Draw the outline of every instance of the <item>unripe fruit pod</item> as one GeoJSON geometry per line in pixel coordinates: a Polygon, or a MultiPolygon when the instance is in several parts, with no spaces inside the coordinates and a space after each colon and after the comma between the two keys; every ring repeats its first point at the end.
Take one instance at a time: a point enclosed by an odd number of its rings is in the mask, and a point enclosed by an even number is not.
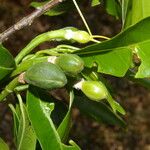
{"type": "Polygon", "coordinates": [[[55,64],[58,65],[67,75],[71,76],[74,76],[81,72],[82,71],[84,67],[84,63],[82,59],[77,55],[73,54],[66,54],[59,56],[57,59],[56,57],[55,64]]]}
{"type": "Polygon", "coordinates": [[[22,72],[24,72],[32,66],[38,63],[43,62],[48,62],[48,60],[50,56],[42,56],[44,57],[39,57],[27,60],[25,60],[20,64],[18,65],[16,69],[12,72],[11,76],[14,76],[21,73],[22,72]]]}
{"type": "Polygon", "coordinates": [[[47,62],[40,62],[42,63],[38,63],[34,65],[26,71],[25,75],[24,76],[25,81],[30,84],[44,89],[51,89],[60,88],[64,86],[67,82],[67,79],[65,75],[61,69],[57,66],[54,64],[47,62]]]}
{"type": "Polygon", "coordinates": [[[92,100],[99,101],[103,99],[106,99],[108,95],[108,92],[106,88],[102,82],[98,81],[83,81],[81,87],[82,92],[90,99],[92,100]]]}
{"type": "Polygon", "coordinates": [[[79,31],[81,30],[74,32],[73,40],[77,41],[79,43],[84,43],[82,44],[87,43],[91,40],[91,38],[90,36],[87,32],[83,31],[79,31]]]}

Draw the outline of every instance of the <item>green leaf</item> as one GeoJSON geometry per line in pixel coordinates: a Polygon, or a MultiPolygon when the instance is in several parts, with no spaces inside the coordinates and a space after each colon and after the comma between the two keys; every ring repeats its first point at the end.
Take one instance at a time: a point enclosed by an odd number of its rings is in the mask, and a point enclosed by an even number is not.
{"type": "Polygon", "coordinates": [[[82,150],[80,148],[74,141],[70,140],[69,143],[71,146],[66,145],[62,144],[63,148],[63,150],[82,150]]]}
{"type": "Polygon", "coordinates": [[[9,148],[7,144],[0,138],[0,149],[3,150],[9,150],[9,148]]]}
{"type": "Polygon", "coordinates": [[[117,17],[118,19],[119,15],[119,13],[120,9],[119,11],[120,6],[119,8],[118,4],[116,0],[105,0],[105,4],[106,10],[108,13],[109,14],[117,17]]]}
{"type": "Polygon", "coordinates": [[[131,0],[122,0],[122,21],[123,25],[122,25],[124,29],[126,23],[126,27],[128,23],[126,22],[130,22],[127,20],[129,20],[129,16],[131,13],[130,9],[132,2],[131,0]]]}
{"type": "Polygon", "coordinates": [[[122,48],[118,48],[115,50],[103,53],[101,53],[93,55],[85,55],[82,57],[85,63],[85,66],[90,68],[93,67],[93,64],[96,63],[98,67],[98,70],[96,71],[103,73],[113,75],[119,77],[124,76],[126,72],[130,66],[132,61],[132,52],[130,48],[124,47],[122,48]]]}
{"type": "Polygon", "coordinates": [[[93,54],[102,52],[107,51],[113,50],[115,47],[115,51],[120,49],[116,49],[116,48],[125,47],[131,46],[147,40],[150,39],[150,29],[149,31],[150,23],[150,17],[147,18],[146,18],[134,25],[127,29],[123,32],[120,33],[113,38],[109,40],[96,44],[91,45],[83,48],[80,50],[79,50],[75,52],[81,55],[82,54],[93,54]]]}
{"type": "Polygon", "coordinates": [[[12,112],[13,116],[13,127],[14,137],[14,141],[17,146],[16,142],[17,144],[17,139],[19,124],[19,122],[20,118],[19,120],[20,114],[19,105],[17,104],[15,109],[14,106],[11,104],[9,104],[9,106],[12,112]]]}
{"type": "Polygon", "coordinates": [[[101,0],[92,0],[91,5],[92,6],[94,7],[95,6],[99,5],[101,2],[101,0]]]}
{"type": "Polygon", "coordinates": [[[129,2],[128,1],[128,0],[125,2],[124,3],[125,6],[123,7],[127,7],[129,8],[126,14],[126,19],[127,19],[126,23],[124,27],[126,28],[134,24],[147,17],[150,16],[150,8],[149,10],[150,5],[150,1],[148,0],[133,0],[129,2]]]}
{"type": "Polygon", "coordinates": [[[142,19],[146,17],[150,16],[150,8],[149,10],[150,6],[150,1],[148,0],[141,0],[143,1],[139,0],[132,0],[132,24],[134,24],[141,20],[142,19]]]}
{"type": "Polygon", "coordinates": [[[114,100],[115,109],[120,113],[120,114],[125,115],[126,113],[122,106],[117,102],[114,100]]]}
{"type": "Polygon", "coordinates": [[[70,92],[70,102],[69,109],[66,115],[61,123],[58,128],[57,131],[62,141],[66,141],[67,137],[68,139],[69,131],[71,130],[69,130],[71,127],[71,112],[72,104],[74,99],[74,95],[73,92],[70,92]]]}
{"type": "Polygon", "coordinates": [[[2,79],[12,71],[15,67],[15,62],[12,55],[10,54],[8,50],[1,45],[0,46],[0,81],[2,79]]]}
{"type": "Polygon", "coordinates": [[[136,46],[137,54],[141,60],[141,64],[139,68],[138,67],[138,72],[137,72],[135,77],[137,78],[141,78],[150,77],[150,40],[143,42],[137,45],[139,46],[136,46]]]}
{"type": "Polygon", "coordinates": [[[42,150],[48,150],[52,149],[63,150],[67,149],[74,150],[80,150],[80,148],[73,142],[69,143],[73,146],[68,146],[61,143],[61,140],[57,131],[50,117],[50,115],[53,109],[52,107],[48,107],[53,104],[51,103],[47,103],[40,100],[40,98],[37,88],[33,87],[31,87],[27,93],[27,101],[29,118],[30,118],[32,125],[39,141],[42,148],[42,150]]]}
{"type": "MultiPolygon", "coordinates": [[[[19,109],[20,110],[16,110],[17,115],[19,118],[19,124],[17,134],[17,149],[20,150],[35,150],[36,146],[36,137],[32,127],[29,120],[28,115],[26,111],[26,108],[21,99],[20,98],[21,98],[19,95],[19,109]]],[[[18,107],[16,108],[18,109],[18,107]]]]}
{"type": "Polygon", "coordinates": [[[132,54],[130,49],[134,49],[132,48],[139,45],[140,43],[150,39],[150,29],[149,31],[150,23],[150,17],[146,18],[122,32],[115,37],[110,40],[100,43],[91,45],[81,49],[76,52],[78,54],[82,56],[85,61],[85,66],[89,67],[93,66],[93,61],[94,61],[100,65],[98,68],[99,68],[99,72],[104,72],[102,73],[110,74],[116,76],[123,76],[124,74],[127,70],[131,63],[132,55],[130,54],[132,54]],[[102,57],[102,56],[106,58],[104,60],[102,57]],[[125,66],[125,60],[127,64],[125,66]],[[104,68],[106,70],[101,70],[104,68]],[[107,51],[111,51],[112,52],[107,52],[107,51]],[[101,57],[102,61],[100,59],[101,57]],[[120,71],[117,70],[120,69],[120,71]],[[112,57],[113,59],[110,58],[112,57]],[[102,62],[104,61],[105,63],[102,62]],[[90,57],[91,55],[91,59],[90,57]],[[114,67],[115,65],[115,69],[114,67]],[[111,71],[112,69],[112,73],[111,71]]]}
{"type": "Polygon", "coordinates": [[[49,103],[43,102],[39,99],[39,97],[38,93],[33,86],[32,89],[31,87],[27,93],[27,105],[29,117],[31,121],[33,127],[37,137],[43,150],[47,150],[54,149],[62,150],[62,147],[60,138],[50,117],[50,114],[52,110],[48,105],[49,105],[49,103]]]}
{"type": "MultiPolygon", "coordinates": [[[[49,100],[51,99],[54,104],[55,101],[55,109],[52,111],[51,116],[52,119],[54,124],[55,124],[55,125],[57,129],[62,122],[68,111],[68,108],[64,103],[57,100],[49,96],[49,98],[47,100],[51,101],[49,100]]],[[[44,100],[41,98],[40,96],[41,100],[44,100]]]]}
{"type": "MultiPolygon", "coordinates": [[[[73,2],[71,1],[66,1],[62,3],[60,4],[62,5],[58,5],[45,13],[45,15],[51,16],[55,16],[60,15],[66,12],[74,7],[73,2]]],[[[30,5],[33,7],[37,8],[38,7],[42,6],[48,2],[32,2],[30,5]]]]}
{"type": "Polygon", "coordinates": [[[53,122],[54,123],[56,128],[58,128],[61,123],[66,115],[68,111],[68,109],[66,105],[62,102],[59,100],[58,100],[51,96],[50,95],[48,92],[42,89],[35,89],[38,91],[39,95],[41,101],[46,101],[50,103],[54,103],[55,104],[55,108],[51,113],[51,118],[53,122]]]}
{"type": "Polygon", "coordinates": [[[108,96],[106,100],[107,100],[107,101],[110,105],[112,109],[114,112],[115,113],[119,112],[120,114],[125,115],[126,113],[123,107],[117,102],[113,99],[109,92],[108,91],[108,96]]]}
{"type": "Polygon", "coordinates": [[[77,96],[76,95],[74,102],[75,106],[79,108],[79,110],[92,118],[99,122],[101,122],[113,125],[118,125],[122,127],[125,127],[126,125],[126,123],[105,104],[101,102],[99,102],[88,100],[88,98],[84,96],[81,97],[77,96]]]}

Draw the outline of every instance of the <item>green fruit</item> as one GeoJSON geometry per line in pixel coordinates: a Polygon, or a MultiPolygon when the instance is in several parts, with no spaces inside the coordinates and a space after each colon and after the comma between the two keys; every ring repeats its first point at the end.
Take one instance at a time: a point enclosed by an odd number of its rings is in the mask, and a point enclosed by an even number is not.
{"type": "Polygon", "coordinates": [[[91,39],[90,35],[86,32],[84,31],[77,31],[75,32],[74,33],[73,40],[77,41],[77,42],[82,43],[85,44],[83,43],[88,43],[91,39]]]}
{"type": "Polygon", "coordinates": [[[74,76],[81,72],[82,71],[84,67],[84,63],[82,59],[77,55],[73,54],[65,54],[60,56],[55,60],[55,64],[57,64],[66,74],[70,76],[74,76]]]}
{"type": "Polygon", "coordinates": [[[26,72],[24,76],[25,81],[30,84],[44,89],[51,89],[60,88],[64,86],[67,82],[67,79],[65,75],[61,69],[57,66],[51,63],[47,62],[40,62],[42,63],[38,63],[29,68],[26,72]]]}
{"type": "Polygon", "coordinates": [[[12,72],[11,76],[17,76],[15,75],[22,73],[20,72],[24,72],[32,66],[38,63],[43,62],[48,62],[48,60],[49,56],[42,56],[44,57],[39,57],[27,60],[25,60],[20,64],[18,65],[16,69],[12,72]]]}
{"type": "Polygon", "coordinates": [[[106,88],[102,82],[98,81],[84,81],[83,80],[81,89],[84,94],[90,99],[92,100],[99,101],[103,99],[106,99],[108,95],[108,92],[106,88]]]}

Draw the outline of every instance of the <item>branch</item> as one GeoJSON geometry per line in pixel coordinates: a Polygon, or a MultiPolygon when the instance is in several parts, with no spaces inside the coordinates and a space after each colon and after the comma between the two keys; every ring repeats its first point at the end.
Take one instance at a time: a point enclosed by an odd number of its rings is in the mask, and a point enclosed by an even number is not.
{"type": "Polygon", "coordinates": [[[6,30],[2,33],[0,35],[0,43],[1,43],[7,40],[10,35],[11,35],[15,32],[27,26],[31,25],[34,20],[43,14],[50,9],[54,7],[65,0],[52,0],[48,2],[44,5],[36,9],[35,11],[23,18],[15,24],[6,30]]]}

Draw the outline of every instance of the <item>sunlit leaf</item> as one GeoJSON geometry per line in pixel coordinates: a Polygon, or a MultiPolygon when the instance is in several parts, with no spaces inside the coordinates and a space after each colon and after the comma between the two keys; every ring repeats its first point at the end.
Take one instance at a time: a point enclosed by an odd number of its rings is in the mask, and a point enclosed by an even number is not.
{"type": "Polygon", "coordinates": [[[125,15],[124,19],[125,25],[124,23],[124,28],[127,28],[132,25],[135,24],[141,20],[149,16],[150,16],[150,8],[149,10],[150,5],[150,1],[148,0],[131,0],[133,1],[129,0],[131,1],[127,0],[123,0],[122,3],[122,7],[124,7],[124,14],[125,12],[124,17],[125,15]]]}
{"type": "Polygon", "coordinates": [[[62,149],[61,142],[61,141],[57,132],[56,131],[55,127],[51,119],[50,118],[50,114],[52,110],[49,106],[49,104],[45,102],[40,101],[39,96],[35,89],[34,88],[30,88],[30,91],[28,91],[27,96],[27,105],[29,117],[31,121],[32,125],[38,139],[43,150],[57,149],[60,150],[62,149]]]}
{"type": "Polygon", "coordinates": [[[150,39],[150,29],[149,31],[150,23],[150,17],[146,18],[122,32],[110,40],[100,43],[91,45],[81,49],[76,52],[78,54],[83,58],[87,67],[92,67],[95,61],[98,65],[98,71],[103,73],[110,74],[116,76],[124,76],[124,75],[130,66],[131,64],[132,54],[132,50],[135,46],[138,47],[138,43],[139,44],[150,39]]]}
{"type": "Polygon", "coordinates": [[[93,55],[85,55],[82,57],[85,63],[85,66],[89,67],[93,67],[94,63],[96,63],[98,67],[98,70],[96,71],[103,73],[112,75],[120,77],[125,75],[126,72],[130,66],[132,61],[132,52],[130,48],[124,47],[126,48],[118,48],[118,50],[114,50],[113,48],[113,51],[106,52],[93,55]]]}
{"type": "Polygon", "coordinates": [[[0,138],[0,149],[3,150],[9,150],[9,148],[7,144],[0,138]]]}
{"type": "Polygon", "coordinates": [[[140,43],[136,48],[137,52],[137,54],[141,60],[141,64],[138,69],[138,71],[135,77],[137,78],[141,78],[150,77],[150,40],[148,40],[148,41],[140,43]]]}
{"type": "Polygon", "coordinates": [[[92,0],[91,5],[92,6],[96,6],[100,4],[101,2],[101,0],[92,0]]]}
{"type": "Polygon", "coordinates": [[[29,119],[30,117],[31,122],[37,137],[43,150],[48,150],[52,149],[63,150],[68,149],[73,150],[80,150],[80,149],[76,144],[70,143],[73,146],[68,146],[63,144],[61,141],[60,137],[51,119],[50,115],[54,108],[55,107],[51,107],[55,105],[52,103],[44,102],[40,100],[40,97],[38,91],[35,89],[38,89],[33,87],[31,88],[30,88],[27,94],[27,100],[29,119]]]}

